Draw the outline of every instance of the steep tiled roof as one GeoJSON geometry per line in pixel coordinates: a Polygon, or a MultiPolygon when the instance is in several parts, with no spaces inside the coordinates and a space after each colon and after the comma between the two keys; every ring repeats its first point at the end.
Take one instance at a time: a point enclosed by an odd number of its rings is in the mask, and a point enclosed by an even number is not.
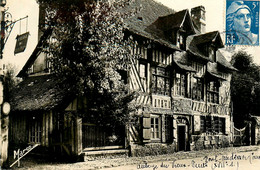
{"type": "Polygon", "coordinates": [[[194,72],[196,72],[196,70],[191,67],[188,63],[188,54],[184,51],[180,52],[175,52],[174,58],[173,60],[175,65],[181,69],[184,70],[194,72]]]}
{"type": "Polygon", "coordinates": [[[158,20],[155,21],[154,26],[155,24],[157,28],[161,30],[166,31],[170,29],[176,28],[180,28],[180,27],[183,23],[187,13],[188,13],[188,10],[183,10],[178,12],[177,12],[173,14],[168,15],[163,17],[159,17],[158,20]]]}
{"type": "Polygon", "coordinates": [[[217,55],[216,53],[217,57],[217,63],[226,68],[234,71],[237,71],[237,69],[232,66],[226,59],[220,51],[217,51],[217,55]]]}
{"type": "Polygon", "coordinates": [[[60,84],[57,80],[53,75],[46,75],[42,76],[35,76],[26,78],[26,79],[19,84],[18,85],[11,93],[11,100],[10,102],[12,111],[23,111],[44,110],[48,110],[59,107],[60,105],[64,104],[68,104],[71,100],[71,95],[72,88],[71,86],[67,88],[62,88],[60,84]]]}
{"type": "Polygon", "coordinates": [[[219,72],[219,70],[217,68],[217,63],[208,62],[207,65],[207,73],[206,71],[207,74],[206,75],[217,78],[217,79],[226,80],[221,76],[221,72],[219,72]]]}
{"type": "Polygon", "coordinates": [[[224,46],[218,31],[212,31],[214,32],[210,32],[203,34],[199,34],[201,35],[194,36],[194,40],[196,43],[197,44],[202,44],[206,43],[213,42],[216,44],[218,48],[220,48],[224,47],[224,46]]]}
{"type": "Polygon", "coordinates": [[[137,9],[141,7],[140,11],[137,12],[134,16],[127,19],[126,22],[129,28],[133,29],[134,30],[143,31],[150,25],[158,19],[158,17],[169,15],[174,13],[174,10],[171,9],[153,0],[136,0],[127,8],[131,8],[125,10],[131,10],[137,8],[137,9]]]}
{"type": "MultiPolygon", "coordinates": [[[[207,61],[207,60],[209,61],[210,59],[201,52],[199,45],[212,42],[215,43],[218,48],[220,48],[224,47],[224,46],[218,31],[214,31],[212,32],[211,32],[203,34],[191,36],[187,38],[187,47],[188,45],[187,51],[193,55],[198,57],[207,61]]],[[[217,50],[216,55],[216,57],[217,63],[226,68],[234,71],[235,70],[236,70],[226,59],[223,55],[219,50],[217,50]]]]}
{"type": "Polygon", "coordinates": [[[225,47],[224,46],[222,42],[221,38],[218,31],[214,31],[212,32],[211,32],[203,34],[193,36],[188,39],[188,42],[187,47],[188,45],[187,51],[193,55],[201,58],[205,60],[209,60],[209,58],[203,54],[199,48],[199,45],[211,42],[214,42],[217,46],[219,48],[225,47]]]}
{"type": "MultiPolygon", "coordinates": [[[[181,28],[181,27],[186,31],[187,35],[195,34],[195,29],[194,27],[188,10],[183,10],[166,16],[160,17],[154,22],[145,29],[144,31],[152,36],[162,40],[169,41],[169,38],[167,34],[165,34],[166,32],[181,28]]],[[[168,43],[172,44],[171,42],[168,43]]]]}
{"type": "MultiPolygon", "coordinates": [[[[156,30],[154,33],[154,30],[150,30],[149,27],[150,26],[160,17],[166,16],[175,13],[174,10],[171,9],[153,0],[135,0],[134,2],[129,8],[133,9],[141,7],[140,11],[137,12],[134,16],[129,18],[125,20],[126,26],[126,27],[131,33],[139,35],[152,40],[158,43],[175,50],[180,50],[179,48],[174,45],[162,36],[161,30],[156,30]]],[[[129,10],[131,9],[127,9],[125,10],[129,10]]]]}

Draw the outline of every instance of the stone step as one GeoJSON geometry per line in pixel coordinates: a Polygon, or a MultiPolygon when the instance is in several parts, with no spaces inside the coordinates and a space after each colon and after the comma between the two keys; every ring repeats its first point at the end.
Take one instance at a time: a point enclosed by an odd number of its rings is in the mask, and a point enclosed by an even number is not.
{"type": "Polygon", "coordinates": [[[124,149],[123,148],[125,147],[123,146],[104,146],[100,147],[91,147],[85,148],[84,147],[83,152],[92,151],[107,150],[124,149]]]}
{"type": "Polygon", "coordinates": [[[90,151],[86,151],[82,152],[82,156],[84,157],[84,161],[88,161],[97,160],[101,158],[112,158],[123,157],[127,157],[129,154],[129,150],[127,149],[112,149],[110,150],[104,150],[90,151]]]}
{"type": "Polygon", "coordinates": [[[102,155],[113,154],[128,154],[129,150],[127,149],[113,149],[111,150],[105,150],[89,151],[85,151],[82,153],[86,156],[102,155]]]}

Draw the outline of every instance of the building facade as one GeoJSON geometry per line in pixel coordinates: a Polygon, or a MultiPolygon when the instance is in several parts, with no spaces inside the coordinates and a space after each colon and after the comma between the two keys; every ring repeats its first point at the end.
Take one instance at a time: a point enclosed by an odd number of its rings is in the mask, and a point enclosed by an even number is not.
{"type": "Polygon", "coordinates": [[[196,150],[229,146],[232,142],[233,125],[230,104],[230,87],[231,73],[235,70],[226,60],[219,50],[224,47],[219,31],[205,33],[205,9],[201,6],[188,10],[176,12],[154,1],[148,0],[137,0],[134,5],[138,6],[142,5],[142,10],[134,16],[126,20],[126,28],[125,35],[133,37],[134,43],[131,48],[134,57],[131,62],[131,68],[128,73],[127,82],[132,91],[138,91],[140,95],[134,101],[142,106],[133,115],[138,117],[138,122],[134,124],[128,124],[125,129],[112,132],[107,132],[100,127],[84,119],[77,113],[84,110],[84,104],[88,98],[73,96],[73,88],[68,92],[57,84],[54,77],[49,72],[49,64],[44,53],[39,48],[45,43],[51,33],[45,32],[41,37],[37,46],[18,76],[27,77],[14,91],[14,96],[11,102],[13,108],[10,120],[10,139],[13,146],[21,144],[25,145],[38,143],[45,148],[56,152],[57,150],[69,155],[89,154],[93,151],[108,150],[113,150],[113,153],[126,153],[129,149],[132,155],[137,155],[146,148],[155,148],[169,152],[196,150]]]}
{"type": "MultiPolygon", "coordinates": [[[[133,61],[133,65],[130,75],[130,87],[134,90],[140,90],[144,93],[135,101],[143,104],[143,108],[136,113],[140,118],[140,127],[131,127],[129,131],[133,154],[137,150],[142,151],[145,147],[155,148],[159,145],[169,146],[173,147],[175,151],[200,150],[198,149],[225,147],[231,145],[233,141],[233,126],[230,102],[230,87],[231,73],[235,70],[226,60],[219,49],[224,47],[219,31],[205,33],[205,10],[203,6],[198,6],[189,11],[185,10],[164,16],[158,18],[143,29],[130,25],[129,30],[130,34],[134,36],[135,42],[133,49],[133,54],[137,56],[137,60],[133,61]]],[[[147,20],[143,18],[140,22],[147,20]]]]}

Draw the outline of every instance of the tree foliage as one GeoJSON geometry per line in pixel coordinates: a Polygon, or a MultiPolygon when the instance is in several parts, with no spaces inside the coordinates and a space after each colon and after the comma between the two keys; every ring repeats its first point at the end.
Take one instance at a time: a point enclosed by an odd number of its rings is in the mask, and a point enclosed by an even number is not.
{"type": "Polygon", "coordinates": [[[244,120],[248,119],[250,114],[252,115],[256,115],[260,116],[260,84],[259,86],[260,78],[260,70],[259,66],[258,66],[253,63],[252,56],[243,51],[239,51],[239,52],[233,55],[232,58],[231,63],[232,63],[234,67],[238,69],[238,71],[233,73],[231,83],[231,96],[233,103],[234,120],[236,128],[237,127],[243,127],[244,125],[244,120]]]}
{"type": "Polygon", "coordinates": [[[66,82],[62,82],[71,86],[75,85],[77,95],[82,95],[87,96],[87,111],[83,113],[97,123],[103,123],[111,126],[111,120],[115,120],[115,122],[124,123],[129,120],[129,112],[136,107],[129,102],[133,99],[133,94],[128,93],[129,90],[122,79],[120,72],[127,72],[131,56],[129,52],[131,41],[124,36],[124,19],[130,16],[132,12],[126,13],[122,9],[131,2],[128,1],[112,0],[38,0],[39,4],[46,9],[46,18],[44,24],[44,30],[52,30],[52,35],[45,48],[49,60],[52,64],[53,71],[60,77],[66,77],[66,82]]]}
{"type": "Polygon", "coordinates": [[[15,67],[13,65],[9,64],[4,67],[6,67],[4,73],[3,79],[4,95],[3,94],[4,98],[4,102],[5,101],[9,102],[10,97],[10,93],[13,88],[15,88],[15,87],[20,81],[21,80],[16,77],[15,76],[15,67]]]}

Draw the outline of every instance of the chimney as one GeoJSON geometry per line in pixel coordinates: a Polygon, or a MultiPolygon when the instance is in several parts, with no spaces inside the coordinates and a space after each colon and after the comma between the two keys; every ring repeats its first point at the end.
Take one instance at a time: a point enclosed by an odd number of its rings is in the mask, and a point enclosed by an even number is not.
{"type": "Polygon", "coordinates": [[[206,12],[204,6],[198,6],[191,9],[191,16],[196,28],[199,29],[197,30],[201,32],[199,33],[205,33],[206,29],[206,21],[205,14],[206,12]]]}

